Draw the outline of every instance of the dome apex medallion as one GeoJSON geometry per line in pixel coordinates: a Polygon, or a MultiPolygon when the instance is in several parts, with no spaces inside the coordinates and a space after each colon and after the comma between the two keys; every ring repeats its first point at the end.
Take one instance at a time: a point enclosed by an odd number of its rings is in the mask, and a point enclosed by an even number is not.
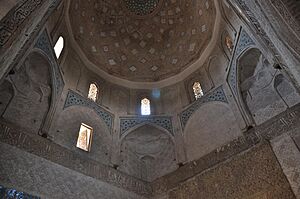
{"type": "Polygon", "coordinates": [[[163,0],[123,0],[127,9],[132,13],[133,13],[138,16],[143,16],[151,14],[159,7],[160,3],[163,0]]]}

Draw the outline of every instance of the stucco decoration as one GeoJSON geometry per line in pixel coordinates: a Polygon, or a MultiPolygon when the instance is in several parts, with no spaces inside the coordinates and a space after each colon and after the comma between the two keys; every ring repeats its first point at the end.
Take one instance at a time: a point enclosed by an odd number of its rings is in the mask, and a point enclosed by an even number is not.
{"type": "Polygon", "coordinates": [[[111,113],[107,111],[99,105],[91,100],[87,98],[85,98],[79,94],[71,90],[69,90],[64,106],[64,110],[65,109],[72,106],[85,106],[94,110],[97,114],[105,123],[110,131],[111,133],[112,131],[113,125],[113,121],[114,115],[111,113]]]}
{"type": "MultiPolygon", "coordinates": [[[[66,148],[48,140],[49,139],[43,139],[38,136],[32,136],[22,130],[10,127],[1,123],[0,126],[0,140],[2,144],[0,146],[4,147],[4,143],[20,151],[27,152],[35,157],[36,157],[48,162],[44,164],[49,166],[51,162],[56,165],[59,165],[67,169],[67,171],[74,171],[90,178],[90,179],[94,178],[103,182],[110,186],[115,186],[127,191],[135,193],[146,197],[151,195],[151,188],[149,184],[118,171],[109,166],[106,166],[83,155],[81,155],[70,150],[66,150],[66,148]]],[[[0,173],[3,174],[3,170],[5,174],[0,177],[7,176],[7,174],[16,175],[19,177],[13,177],[10,179],[21,179],[20,176],[27,177],[32,183],[33,177],[38,176],[33,182],[44,181],[49,185],[49,181],[46,177],[44,179],[45,169],[40,163],[32,162],[32,160],[23,165],[24,161],[20,160],[20,163],[14,165],[14,161],[5,161],[5,163],[11,162],[13,166],[22,166],[27,173],[24,175],[18,176],[17,172],[10,172],[1,169],[0,173]],[[28,175],[28,169],[34,169],[34,167],[41,169],[41,175],[35,175],[36,172],[31,171],[35,174],[33,175],[28,175]],[[29,163],[33,165],[26,165],[29,163]]],[[[24,154],[19,156],[6,153],[1,153],[1,155],[5,155],[10,158],[15,158],[20,157],[24,160],[24,154]]],[[[34,186],[30,183],[25,183],[26,186],[31,186],[36,193],[40,187],[34,186]]],[[[66,179],[71,179],[69,178],[63,178],[59,177],[63,181],[62,186],[66,185],[66,179]]],[[[51,171],[48,176],[54,177],[50,174],[56,173],[56,172],[51,171]]],[[[5,168],[13,169],[12,165],[5,168]]],[[[6,151],[2,147],[0,151],[6,151]]],[[[20,182],[23,186],[23,178],[20,182]]],[[[15,151],[7,149],[11,152],[15,151]]],[[[11,180],[7,180],[8,184],[11,180]]],[[[53,183],[49,186],[53,187],[53,183]]],[[[71,189],[67,189],[69,193],[71,189]]],[[[64,197],[56,197],[60,199],[64,197]]],[[[0,163],[4,163],[4,161],[0,162],[0,163]]],[[[53,196],[49,198],[53,198],[53,196]]]]}
{"type": "Polygon", "coordinates": [[[0,47],[5,45],[10,39],[19,26],[31,15],[33,11],[39,7],[40,7],[44,0],[26,0],[28,1],[23,1],[18,5],[1,20],[0,25],[0,47]]]}
{"type": "Polygon", "coordinates": [[[70,27],[75,41],[79,48],[80,53],[83,53],[86,58],[99,69],[110,75],[135,82],[154,82],[166,79],[180,73],[199,58],[207,47],[212,38],[216,17],[216,9],[213,1],[208,0],[188,1],[173,0],[169,2],[160,0],[138,1],[128,0],[104,2],[93,0],[87,1],[71,0],[69,10],[70,27]]]}
{"type": "Polygon", "coordinates": [[[53,49],[50,43],[50,41],[47,33],[46,30],[44,30],[37,41],[34,47],[39,49],[43,51],[48,58],[51,63],[52,67],[52,83],[54,91],[57,95],[58,96],[59,96],[63,89],[64,85],[64,83],[56,57],[55,57],[53,49]]]}
{"type": "Polygon", "coordinates": [[[263,24],[259,22],[258,18],[248,6],[247,3],[247,1],[243,0],[233,0],[235,3],[244,14],[246,18],[247,22],[248,20],[249,22],[255,30],[256,34],[258,34],[263,41],[264,41],[265,45],[271,49],[274,55],[274,57],[276,57],[280,63],[283,63],[282,58],[276,47],[274,45],[270,38],[265,31],[265,30],[266,29],[262,28],[263,24]]]}
{"type": "Polygon", "coordinates": [[[153,124],[156,126],[162,127],[162,128],[166,130],[172,135],[174,135],[173,130],[172,122],[172,118],[169,116],[140,116],[138,117],[120,117],[120,137],[122,136],[131,129],[142,124],[153,124]]]}
{"type": "Polygon", "coordinates": [[[212,92],[205,95],[193,103],[187,108],[182,112],[180,113],[180,117],[182,129],[184,129],[188,121],[195,111],[199,109],[199,107],[200,107],[206,103],[210,102],[217,101],[225,103],[228,103],[228,101],[222,86],[221,86],[212,91],[212,92]]]}
{"type": "Polygon", "coordinates": [[[237,79],[238,79],[237,72],[237,60],[241,54],[243,52],[247,49],[251,47],[255,46],[255,43],[244,29],[241,29],[238,40],[232,59],[230,63],[229,71],[227,79],[227,81],[232,91],[235,95],[237,97],[239,90],[238,92],[237,79]]]}

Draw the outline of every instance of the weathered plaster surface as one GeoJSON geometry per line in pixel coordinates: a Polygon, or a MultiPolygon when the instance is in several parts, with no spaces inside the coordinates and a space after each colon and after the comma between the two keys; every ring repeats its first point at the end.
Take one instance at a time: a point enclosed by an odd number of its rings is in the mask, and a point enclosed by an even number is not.
{"type": "Polygon", "coordinates": [[[0,153],[1,162],[0,163],[0,175],[1,173],[0,183],[6,186],[11,186],[34,195],[47,199],[61,198],[72,199],[76,198],[85,199],[97,198],[106,199],[143,199],[144,197],[122,189],[113,186],[96,179],[54,163],[6,144],[2,143],[0,145],[0,150],[6,153],[0,153]]]}
{"type": "Polygon", "coordinates": [[[297,198],[300,198],[300,153],[299,149],[292,138],[289,135],[285,134],[272,140],[271,142],[273,149],[274,152],[283,170],[283,171],[287,178],[297,198]]]}
{"type": "Polygon", "coordinates": [[[286,199],[294,199],[295,197],[288,182],[285,177],[275,157],[271,148],[268,144],[262,144],[245,153],[236,156],[232,159],[227,161],[196,176],[178,184],[174,189],[169,190],[166,198],[175,199],[197,199],[201,198],[218,199],[233,199],[231,198],[240,199],[286,199]]]}

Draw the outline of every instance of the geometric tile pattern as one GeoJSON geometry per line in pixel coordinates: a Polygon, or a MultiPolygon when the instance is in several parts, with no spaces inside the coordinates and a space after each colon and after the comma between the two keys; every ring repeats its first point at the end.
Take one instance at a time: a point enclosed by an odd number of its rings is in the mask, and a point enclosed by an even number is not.
{"type": "Polygon", "coordinates": [[[241,28],[240,32],[234,53],[233,54],[232,61],[231,59],[229,71],[227,79],[229,85],[235,95],[237,96],[238,92],[237,83],[238,79],[237,68],[237,60],[240,56],[242,52],[251,47],[255,46],[255,43],[243,28],[242,30],[241,28]]]}
{"type": "Polygon", "coordinates": [[[137,15],[146,15],[151,13],[155,10],[158,5],[160,0],[150,0],[144,1],[128,0],[124,0],[126,6],[129,10],[137,15]]]}
{"type": "Polygon", "coordinates": [[[153,124],[157,126],[161,127],[168,131],[171,135],[174,135],[173,131],[172,122],[172,117],[168,116],[140,116],[138,117],[120,117],[120,137],[126,133],[129,130],[138,125],[143,124],[153,124]]]}
{"type": "Polygon", "coordinates": [[[69,16],[73,37],[86,58],[102,71],[114,76],[136,82],[153,82],[168,78],[181,72],[201,56],[202,52],[206,49],[211,39],[216,17],[216,9],[213,0],[184,1],[178,0],[152,0],[142,1],[138,0],[104,1],[92,0],[86,1],[76,0],[72,0],[69,9],[69,16]]]}
{"type": "Polygon", "coordinates": [[[10,188],[6,188],[0,185],[0,198],[17,199],[40,199],[40,197],[32,196],[23,192],[20,192],[15,189],[10,188]]]}
{"type": "Polygon", "coordinates": [[[187,108],[182,112],[180,114],[180,119],[183,131],[189,119],[193,114],[193,113],[206,103],[216,101],[226,103],[228,103],[228,101],[222,86],[220,86],[211,92],[207,94],[195,101],[187,108]]]}
{"type": "Polygon", "coordinates": [[[84,106],[90,108],[95,111],[98,116],[102,119],[107,126],[110,131],[112,133],[114,115],[111,113],[107,111],[99,105],[93,101],[89,99],[84,97],[77,93],[71,90],[69,90],[64,106],[64,109],[73,106],[84,106]]]}

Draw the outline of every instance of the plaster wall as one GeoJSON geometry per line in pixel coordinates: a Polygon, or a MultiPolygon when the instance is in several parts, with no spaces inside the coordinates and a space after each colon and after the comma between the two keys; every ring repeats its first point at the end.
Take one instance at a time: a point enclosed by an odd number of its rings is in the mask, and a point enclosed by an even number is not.
{"type": "Polygon", "coordinates": [[[126,137],[122,139],[121,149],[120,164],[120,170],[138,178],[144,179],[147,181],[151,182],[160,177],[177,169],[177,165],[174,142],[172,138],[168,133],[150,125],[145,125],[140,127],[129,133],[126,137]]]}
{"type": "MultiPolygon", "coordinates": [[[[153,198],[172,199],[196,199],[200,198],[221,199],[233,199],[231,198],[241,199],[296,199],[287,180],[271,148],[267,143],[254,148],[210,169],[205,171],[200,174],[179,183],[177,186],[163,194],[153,198]]],[[[177,176],[180,176],[179,172],[177,176]]]]}
{"type": "Polygon", "coordinates": [[[4,96],[4,102],[8,102],[6,98],[10,98],[8,97],[13,94],[13,98],[6,105],[5,112],[3,112],[2,117],[6,120],[15,124],[20,127],[25,128],[28,132],[37,134],[41,129],[47,113],[49,109],[51,98],[51,80],[50,67],[49,63],[45,57],[40,54],[36,53],[31,53],[25,60],[23,64],[19,67],[14,69],[7,79],[6,83],[8,91],[8,96],[4,96]],[[10,85],[7,83],[10,82],[10,85]]]}
{"type": "Polygon", "coordinates": [[[239,58],[238,62],[240,74],[239,75],[239,82],[241,95],[246,107],[250,113],[254,120],[257,125],[261,124],[275,116],[284,111],[288,108],[293,106],[300,102],[300,96],[297,91],[295,87],[291,84],[281,71],[272,67],[267,59],[261,53],[258,49],[249,49],[239,58]]]}
{"type": "Polygon", "coordinates": [[[0,183],[7,187],[12,187],[42,198],[49,199],[54,199],[64,198],[68,199],[78,198],[85,199],[98,198],[131,199],[143,199],[144,197],[124,190],[113,186],[91,177],[86,176],[73,170],[64,167],[39,157],[23,151],[9,145],[2,143],[0,145],[0,150],[6,152],[0,154],[1,159],[0,164],[0,183]]]}
{"type": "Polygon", "coordinates": [[[208,103],[199,108],[190,119],[185,128],[184,133],[184,137],[186,148],[187,160],[192,161],[198,159],[223,145],[242,135],[234,114],[226,104],[218,103],[208,103]]]}
{"type": "Polygon", "coordinates": [[[278,137],[272,140],[271,143],[275,154],[283,170],[283,171],[291,185],[292,189],[294,192],[297,199],[300,198],[300,176],[299,178],[300,172],[300,153],[299,149],[297,145],[299,140],[299,135],[295,136],[291,136],[287,134],[278,137]],[[296,140],[296,145],[294,140],[296,140]]]}
{"type": "Polygon", "coordinates": [[[112,137],[109,131],[103,122],[95,112],[91,109],[84,107],[70,107],[63,110],[58,118],[55,118],[52,131],[50,134],[54,142],[84,156],[91,158],[97,161],[107,165],[110,163],[110,153],[112,142],[112,137]],[[93,128],[92,139],[92,143],[90,151],[86,152],[77,148],[76,145],[78,137],[79,130],[82,123],[83,123],[93,128]]]}

